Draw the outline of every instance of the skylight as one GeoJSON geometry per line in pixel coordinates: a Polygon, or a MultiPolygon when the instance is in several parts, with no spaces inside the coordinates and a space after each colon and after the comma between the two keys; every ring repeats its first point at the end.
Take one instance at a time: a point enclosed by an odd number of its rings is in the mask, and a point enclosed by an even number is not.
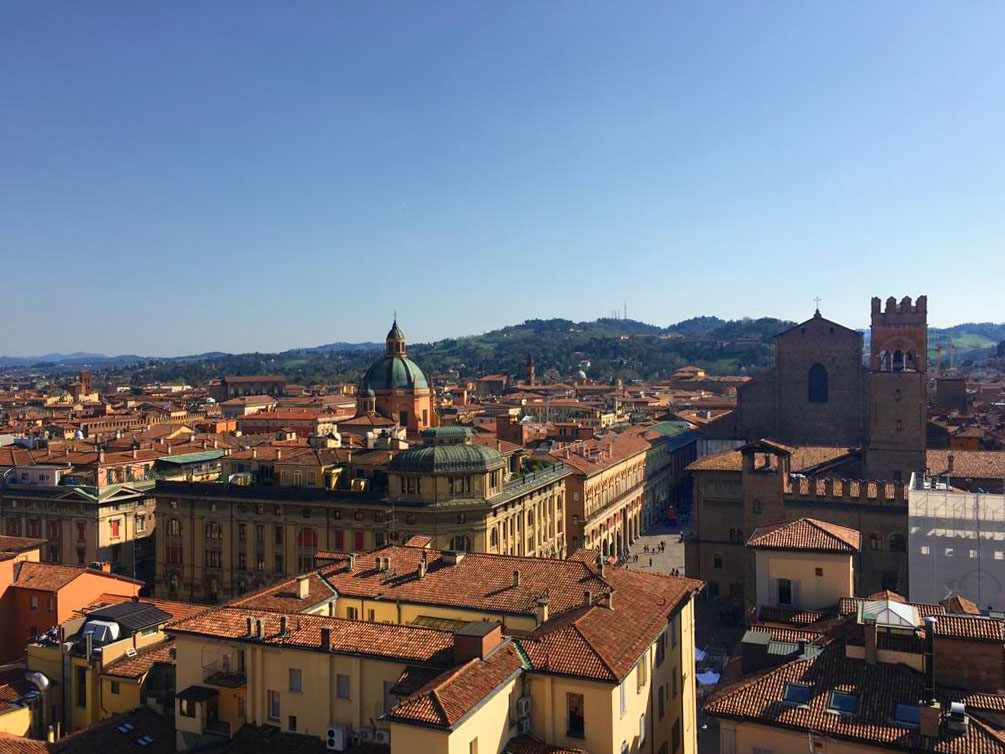
{"type": "Polygon", "coordinates": [[[898,724],[909,726],[916,726],[920,725],[920,708],[919,704],[901,703],[895,704],[894,717],[894,722],[898,724]]]}
{"type": "Polygon", "coordinates": [[[831,695],[829,709],[847,715],[854,714],[857,708],[857,695],[849,692],[834,691],[831,695]]]}
{"type": "Polygon", "coordinates": [[[794,683],[787,683],[784,690],[783,699],[784,702],[797,705],[804,705],[809,703],[812,693],[812,687],[794,683]]]}

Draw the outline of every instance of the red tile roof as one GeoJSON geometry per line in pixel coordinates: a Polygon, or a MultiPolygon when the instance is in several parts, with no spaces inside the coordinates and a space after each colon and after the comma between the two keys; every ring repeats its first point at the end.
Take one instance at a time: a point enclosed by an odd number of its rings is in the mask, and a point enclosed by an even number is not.
{"type": "Polygon", "coordinates": [[[389,717],[396,721],[444,727],[454,727],[477,706],[520,672],[523,666],[518,651],[512,643],[504,643],[491,652],[485,659],[475,658],[438,676],[401,702],[389,713],[389,717]]]}
{"type": "Polygon", "coordinates": [[[612,567],[605,576],[614,589],[612,607],[593,602],[589,608],[583,605],[544,623],[519,642],[535,670],[615,682],[629,673],[642,653],[666,626],[670,618],[691,595],[701,587],[702,582],[690,579],[663,576],[612,567]]]}
{"type": "Polygon", "coordinates": [[[795,521],[778,523],[758,528],[747,542],[747,546],[755,549],[804,550],[819,552],[855,553],[861,550],[861,534],[857,530],[810,518],[803,518],[795,521]]]}
{"type": "MultiPolygon", "coordinates": [[[[861,660],[847,658],[840,642],[827,647],[818,655],[795,660],[764,672],[752,675],[715,693],[704,706],[705,713],[718,717],[780,727],[872,746],[887,746],[901,750],[939,752],[945,754],[998,754],[1005,752],[1005,742],[980,721],[972,718],[968,731],[932,738],[922,736],[919,729],[894,725],[891,720],[896,703],[919,704],[925,699],[925,683],[922,674],[903,664],[881,663],[870,665],[861,660]],[[832,690],[857,694],[860,699],[854,715],[835,714],[828,709],[832,690]],[[806,705],[794,705],[782,701],[787,683],[806,685],[813,689],[806,705]]],[[[948,713],[948,704],[944,704],[944,715],[948,713]]]]}
{"type": "MultiPolygon", "coordinates": [[[[844,447],[812,446],[798,446],[791,449],[791,471],[798,472],[807,470],[825,463],[833,462],[846,456],[851,457],[853,453],[851,449],[844,447]]],[[[738,450],[731,450],[709,455],[692,462],[686,469],[693,471],[742,471],[742,453],[738,450]]]]}
{"type": "Polygon", "coordinates": [[[287,621],[287,636],[280,636],[280,620],[283,615],[272,612],[227,606],[215,609],[165,628],[170,635],[195,635],[245,641],[252,643],[321,651],[321,628],[330,630],[330,652],[357,654],[409,663],[444,667],[452,664],[453,634],[449,631],[404,625],[375,623],[296,613],[285,614],[287,621]],[[263,638],[252,638],[247,635],[246,621],[248,617],[263,621],[263,638]]]}
{"type": "Polygon", "coordinates": [[[345,553],[325,553],[328,563],[318,571],[340,595],[470,608],[517,615],[536,615],[537,600],[547,594],[550,601],[550,610],[553,615],[582,605],[584,589],[598,595],[611,591],[610,585],[585,564],[566,560],[467,553],[458,564],[450,564],[441,551],[398,546],[388,546],[377,550],[356,554],[353,570],[349,570],[349,555],[345,553]],[[377,557],[390,559],[390,571],[378,571],[375,561],[377,557]],[[418,568],[424,558],[427,564],[426,576],[419,578],[418,568]],[[514,571],[520,571],[520,584],[514,585],[514,571]]]}
{"type": "Polygon", "coordinates": [[[170,655],[175,643],[174,639],[166,639],[155,644],[141,649],[132,657],[125,655],[105,666],[102,672],[105,675],[123,678],[138,679],[146,675],[155,663],[175,664],[170,655]]]}
{"type": "Polygon", "coordinates": [[[85,573],[97,576],[139,584],[143,583],[120,575],[92,569],[36,562],[23,561],[14,565],[16,570],[13,586],[41,591],[57,592],[72,581],[85,573]]]}
{"type": "Polygon", "coordinates": [[[305,600],[298,597],[298,578],[286,580],[279,583],[261,588],[235,600],[231,604],[255,609],[297,613],[333,598],[335,593],[331,586],[318,573],[311,573],[308,577],[308,592],[305,600]]]}
{"type": "MultiPolygon", "coordinates": [[[[136,601],[152,605],[172,616],[172,621],[183,620],[208,611],[211,607],[207,605],[180,601],[167,600],[150,597],[140,597],[136,601]]],[[[81,615],[112,605],[131,600],[134,598],[120,595],[105,593],[91,603],[75,612],[81,615]]]]}

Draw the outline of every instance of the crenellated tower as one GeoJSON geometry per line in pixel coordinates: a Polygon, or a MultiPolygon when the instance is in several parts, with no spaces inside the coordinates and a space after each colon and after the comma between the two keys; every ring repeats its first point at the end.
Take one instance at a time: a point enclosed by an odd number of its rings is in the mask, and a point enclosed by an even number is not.
{"type": "Polygon", "coordinates": [[[866,450],[866,473],[870,478],[907,482],[912,472],[924,471],[926,440],[927,321],[927,296],[920,296],[912,303],[911,297],[905,297],[898,303],[894,297],[887,298],[884,306],[879,298],[872,298],[869,397],[869,440],[866,450]]]}

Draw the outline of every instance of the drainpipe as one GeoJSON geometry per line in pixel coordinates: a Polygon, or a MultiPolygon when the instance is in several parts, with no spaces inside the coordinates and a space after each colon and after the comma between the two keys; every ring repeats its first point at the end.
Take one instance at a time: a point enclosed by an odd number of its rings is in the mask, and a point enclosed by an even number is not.
{"type": "Polygon", "coordinates": [[[35,671],[26,673],[25,678],[28,682],[35,686],[39,693],[41,701],[41,726],[40,730],[41,734],[45,734],[48,730],[50,713],[49,692],[50,684],[49,679],[42,673],[35,671]]]}

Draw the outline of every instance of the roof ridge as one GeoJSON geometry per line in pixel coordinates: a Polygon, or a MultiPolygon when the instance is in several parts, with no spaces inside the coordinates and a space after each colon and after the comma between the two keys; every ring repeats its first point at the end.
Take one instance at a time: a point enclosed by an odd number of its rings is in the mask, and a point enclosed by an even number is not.
{"type": "Polygon", "coordinates": [[[583,615],[576,618],[570,624],[582,640],[590,649],[613,678],[618,679],[619,677],[617,673],[604,655],[600,651],[586,636],[578,624],[578,619],[588,614],[591,610],[585,610],[583,615]]]}

